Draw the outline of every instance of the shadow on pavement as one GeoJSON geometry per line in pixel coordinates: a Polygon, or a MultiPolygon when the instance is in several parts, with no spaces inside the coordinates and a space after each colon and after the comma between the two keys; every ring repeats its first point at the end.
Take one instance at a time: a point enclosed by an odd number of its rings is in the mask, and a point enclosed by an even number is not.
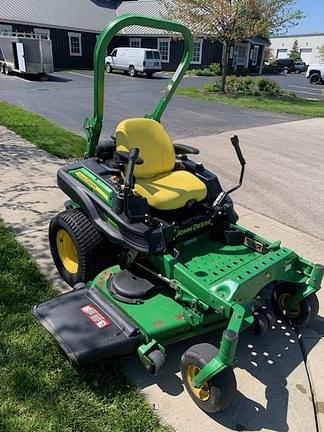
{"type": "MultiPolygon", "coordinates": [[[[287,389],[287,377],[300,365],[304,362],[298,340],[298,333],[288,325],[280,320],[276,320],[267,334],[260,337],[251,335],[246,332],[240,336],[239,347],[237,352],[238,364],[235,370],[238,387],[237,395],[229,408],[223,412],[208,416],[218,423],[234,431],[249,431],[268,430],[284,432],[291,430],[287,422],[288,401],[290,391],[298,391],[305,394],[309,391],[301,384],[297,384],[294,389],[287,389]],[[265,401],[264,406],[247,395],[258,395],[258,401],[265,401]],[[245,379],[246,375],[250,376],[249,380],[245,379]]],[[[194,344],[205,342],[218,346],[221,338],[221,332],[194,338],[167,348],[167,362],[165,370],[160,376],[155,377],[146,372],[137,358],[122,359],[122,367],[128,377],[142,389],[144,389],[156,384],[160,387],[161,391],[175,397],[180,395],[185,390],[179,371],[180,360],[184,351],[194,344]]],[[[324,319],[320,317],[315,322],[319,331],[324,332],[324,319]]],[[[190,401],[189,407],[191,403],[194,411],[194,403],[190,401]]],[[[314,345],[318,342],[314,338],[314,345]]]]}

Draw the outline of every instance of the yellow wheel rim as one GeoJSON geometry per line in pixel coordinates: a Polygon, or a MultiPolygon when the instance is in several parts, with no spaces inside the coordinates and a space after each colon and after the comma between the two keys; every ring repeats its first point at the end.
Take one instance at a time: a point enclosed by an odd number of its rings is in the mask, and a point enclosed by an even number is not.
{"type": "Polygon", "coordinates": [[[70,273],[73,274],[77,273],[79,265],[78,260],[77,252],[73,241],[68,233],[64,229],[60,229],[57,234],[56,241],[58,254],[61,261],[66,270],[70,273]]]}
{"type": "Polygon", "coordinates": [[[192,392],[198,399],[202,401],[206,401],[209,399],[210,395],[210,391],[209,386],[207,382],[202,385],[201,387],[197,387],[197,388],[193,386],[193,380],[195,376],[199,373],[200,369],[200,368],[192,364],[189,364],[186,370],[185,377],[186,381],[190,387],[190,388],[192,392]]]}
{"type": "Polygon", "coordinates": [[[287,309],[288,303],[293,294],[288,293],[283,293],[278,297],[277,302],[279,307],[282,312],[286,311],[286,314],[287,318],[291,318],[292,319],[297,318],[300,316],[301,312],[301,308],[300,304],[295,305],[295,306],[288,311],[287,309]]]}

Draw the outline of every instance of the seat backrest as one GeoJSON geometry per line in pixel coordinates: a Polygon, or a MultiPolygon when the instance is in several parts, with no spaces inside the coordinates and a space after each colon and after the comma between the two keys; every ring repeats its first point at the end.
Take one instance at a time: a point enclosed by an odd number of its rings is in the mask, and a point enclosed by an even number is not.
{"type": "Polygon", "coordinates": [[[134,172],[135,177],[140,178],[149,178],[173,170],[175,163],[175,153],[173,145],[169,136],[163,126],[158,122],[154,120],[145,118],[133,118],[125,120],[118,124],[116,131],[116,146],[118,151],[128,151],[133,147],[138,147],[140,151],[139,156],[145,162],[141,165],[136,165],[134,172]]]}

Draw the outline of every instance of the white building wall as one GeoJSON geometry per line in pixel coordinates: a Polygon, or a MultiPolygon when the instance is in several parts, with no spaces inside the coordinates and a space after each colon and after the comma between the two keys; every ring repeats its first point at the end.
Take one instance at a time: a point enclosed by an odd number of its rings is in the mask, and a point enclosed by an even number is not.
{"type": "Polygon", "coordinates": [[[301,57],[307,64],[312,63],[316,63],[320,62],[318,47],[324,45],[324,33],[320,33],[316,34],[292,35],[291,36],[273,37],[271,39],[271,44],[270,49],[272,50],[274,58],[287,58],[292,48],[296,39],[298,42],[299,48],[301,51],[301,57]]]}

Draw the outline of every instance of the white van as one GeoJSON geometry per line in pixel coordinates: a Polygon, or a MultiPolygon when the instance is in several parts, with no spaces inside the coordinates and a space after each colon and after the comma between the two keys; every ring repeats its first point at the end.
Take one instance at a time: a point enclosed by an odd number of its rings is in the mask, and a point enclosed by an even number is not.
{"type": "Polygon", "coordinates": [[[137,73],[145,73],[149,78],[156,72],[161,71],[161,59],[159,51],[155,49],[124,47],[118,47],[113,50],[110,55],[105,58],[105,67],[108,74],[114,70],[122,70],[129,73],[130,77],[135,77],[137,73]]]}

